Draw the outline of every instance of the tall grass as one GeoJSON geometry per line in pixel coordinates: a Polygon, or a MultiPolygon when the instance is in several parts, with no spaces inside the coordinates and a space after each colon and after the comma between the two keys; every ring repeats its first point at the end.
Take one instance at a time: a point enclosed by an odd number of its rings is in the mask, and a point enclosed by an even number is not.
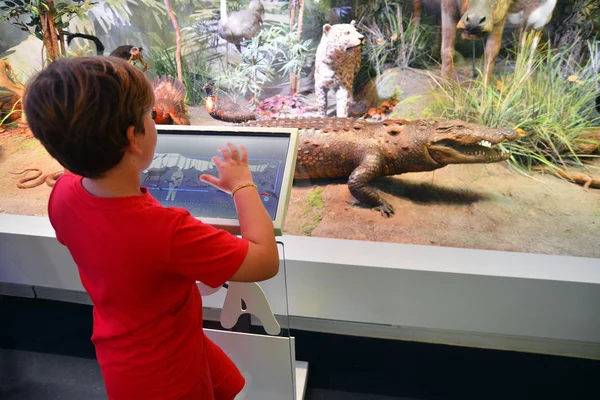
{"type": "Polygon", "coordinates": [[[474,122],[493,127],[517,127],[522,136],[515,142],[503,145],[513,153],[509,162],[514,166],[529,169],[536,168],[565,169],[569,166],[583,167],[582,158],[592,156],[584,153],[576,146],[581,135],[600,123],[599,117],[594,110],[598,76],[594,68],[594,57],[590,58],[584,65],[574,65],[570,57],[569,49],[551,50],[547,43],[537,47],[540,38],[539,33],[527,33],[517,51],[513,73],[501,75],[495,82],[488,83],[482,78],[460,82],[439,83],[438,102],[433,107],[435,113],[444,117],[474,122]]]}
{"type": "MultiPolygon", "coordinates": [[[[183,82],[186,89],[186,96],[185,103],[189,105],[195,106],[203,103],[205,98],[205,92],[203,89],[204,84],[210,81],[210,69],[206,57],[200,53],[193,54],[185,54],[182,58],[183,82]]],[[[151,48],[148,55],[149,61],[158,77],[165,75],[177,78],[177,68],[174,53],[171,49],[161,48],[151,48]]]]}
{"type": "Polygon", "coordinates": [[[374,74],[381,75],[385,69],[393,66],[402,68],[411,67],[425,68],[431,60],[431,49],[433,45],[433,28],[426,25],[416,25],[409,19],[410,15],[403,14],[403,5],[384,0],[380,2],[371,2],[359,8],[358,15],[360,22],[357,27],[359,31],[365,35],[365,43],[363,47],[363,63],[371,69],[374,74]]]}

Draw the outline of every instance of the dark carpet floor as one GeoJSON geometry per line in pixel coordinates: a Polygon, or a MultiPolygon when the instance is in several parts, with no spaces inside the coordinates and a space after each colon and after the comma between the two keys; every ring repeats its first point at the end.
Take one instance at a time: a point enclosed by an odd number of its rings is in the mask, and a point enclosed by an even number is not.
{"type": "MultiPolygon", "coordinates": [[[[294,330],[297,359],[310,362],[307,400],[450,400],[536,399],[593,400],[600,399],[600,362],[589,360],[467,348],[326,334],[294,330]]],[[[92,324],[91,306],[43,300],[0,296],[0,400],[38,400],[105,399],[101,376],[94,358],[94,350],[90,340],[92,324]]]]}

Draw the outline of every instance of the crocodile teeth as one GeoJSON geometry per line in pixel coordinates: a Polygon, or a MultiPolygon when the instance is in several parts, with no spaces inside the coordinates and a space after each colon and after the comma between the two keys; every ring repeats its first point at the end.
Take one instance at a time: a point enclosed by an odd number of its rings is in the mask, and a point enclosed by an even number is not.
{"type": "Polygon", "coordinates": [[[489,141],[485,140],[481,140],[478,144],[485,147],[492,148],[492,144],[489,141]]]}

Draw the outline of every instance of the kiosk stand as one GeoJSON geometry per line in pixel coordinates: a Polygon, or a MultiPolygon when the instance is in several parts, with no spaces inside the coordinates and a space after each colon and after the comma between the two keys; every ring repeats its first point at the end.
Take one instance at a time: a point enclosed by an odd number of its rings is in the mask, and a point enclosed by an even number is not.
{"type": "MultiPolygon", "coordinates": [[[[142,181],[152,195],[165,206],[176,206],[188,209],[192,215],[207,223],[236,235],[240,233],[235,206],[230,196],[199,180],[199,175],[219,173],[210,159],[218,154],[217,148],[229,142],[246,147],[249,155],[249,166],[266,209],[272,219],[275,235],[281,235],[290,192],[297,153],[297,129],[238,128],[234,127],[218,128],[183,126],[159,126],[156,152],[152,165],[142,173],[142,181]]],[[[205,329],[206,335],[221,348],[236,364],[246,379],[246,387],[235,400],[303,399],[306,388],[308,363],[295,361],[294,338],[289,336],[289,328],[284,333],[261,286],[256,283],[229,282],[222,287],[211,288],[198,281],[197,286],[203,298],[203,306],[220,310],[219,321],[222,329],[205,329]],[[259,321],[267,335],[252,333],[251,315],[259,321]]],[[[281,284],[276,301],[277,305],[287,304],[287,288],[285,280],[275,276],[269,284],[281,284]]],[[[287,306],[283,310],[279,308],[278,315],[287,315],[287,306]]],[[[280,276],[285,274],[285,256],[283,260],[280,276]]],[[[278,242],[278,247],[282,249],[283,244],[278,242]]]]}
{"type": "Polygon", "coordinates": [[[224,350],[233,360],[247,380],[247,387],[236,399],[288,399],[303,400],[305,395],[308,373],[308,362],[295,361],[294,342],[292,337],[277,337],[281,332],[281,328],[260,285],[256,283],[248,283],[230,282],[227,288],[213,289],[199,282],[198,287],[203,298],[210,296],[220,291],[227,291],[220,316],[221,327],[231,330],[244,320],[238,332],[209,329],[205,329],[206,335],[224,350]],[[254,334],[250,333],[250,314],[259,319],[268,336],[254,334]],[[242,302],[246,305],[244,309],[242,302]]]}

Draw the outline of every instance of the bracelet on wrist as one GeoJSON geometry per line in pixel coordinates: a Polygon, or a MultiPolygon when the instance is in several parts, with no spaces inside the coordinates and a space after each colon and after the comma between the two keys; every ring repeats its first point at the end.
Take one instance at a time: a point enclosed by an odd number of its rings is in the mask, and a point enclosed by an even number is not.
{"type": "Polygon", "coordinates": [[[253,187],[257,190],[258,190],[258,186],[253,183],[244,183],[246,184],[241,184],[235,187],[231,192],[231,196],[233,197],[238,190],[248,187],[253,187]]]}

